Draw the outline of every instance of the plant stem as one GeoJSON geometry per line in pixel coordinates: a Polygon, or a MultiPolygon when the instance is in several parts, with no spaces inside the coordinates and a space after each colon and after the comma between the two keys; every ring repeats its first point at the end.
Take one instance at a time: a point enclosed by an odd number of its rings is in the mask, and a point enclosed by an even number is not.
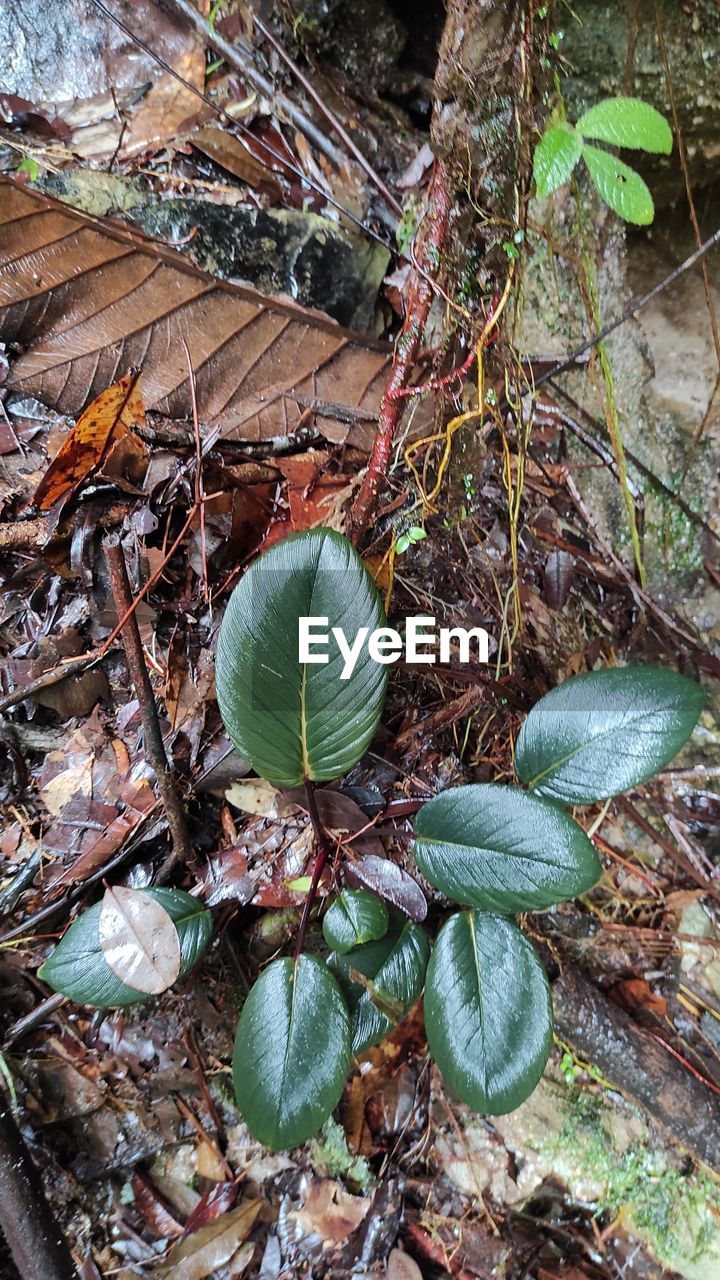
{"type": "Polygon", "coordinates": [[[354,541],[358,539],[373,513],[381,485],[386,476],[395,432],[405,403],[401,393],[407,385],[420,347],[434,291],[432,277],[438,273],[441,251],[446,235],[451,207],[448,178],[443,160],[437,160],[426,202],[425,235],[414,259],[415,270],[403,328],[396,345],[392,370],[380,403],[377,433],[368,467],[351,513],[354,541]]]}
{"type": "Polygon", "coordinates": [[[188,862],[192,856],[192,847],[187,828],[185,811],[166,754],[152,688],[144,656],[123,549],[118,535],[110,535],[103,543],[113,597],[119,618],[124,620],[121,635],[131,680],[140,704],[143,726],[145,752],[156,774],[160,794],[166,814],[173,844],[172,854],[164,861],[156,878],[158,884],[165,880],[176,863],[181,861],[188,862]]]}
{"type": "Polygon", "coordinates": [[[311,882],[303,908],[296,943],[294,958],[296,964],[303,950],[310,915],[315,899],[319,882],[331,851],[331,845],[320,819],[314,792],[313,783],[305,777],[304,785],[308,811],[315,838],[316,851],[311,878],[311,882]]]}

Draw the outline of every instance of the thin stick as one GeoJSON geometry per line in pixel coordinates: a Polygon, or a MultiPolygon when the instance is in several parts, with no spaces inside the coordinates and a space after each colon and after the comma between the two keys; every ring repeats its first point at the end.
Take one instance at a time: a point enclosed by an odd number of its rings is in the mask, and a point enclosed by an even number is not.
{"type": "Polygon", "coordinates": [[[649,291],[632,302],[625,312],[602,328],[598,333],[583,343],[538,378],[533,385],[536,389],[573,365],[580,357],[600,343],[624,323],[631,318],[705,256],[716,244],[720,243],[720,227],[707,240],[649,291]]]}
{"type": "Polygon", "coordinates": [[[103,547],[108,567],[111,589],[119,618],[127,617],[121,634],[131,680],[140,704],[146,754],[156,774],[160,795],[165,809],[174,849],[161,866],[158,878],[165,879],[178,862],[191,860],[193,852],[187,828],[185,811],[166,754],[156,708],[154,694],[145,661],[136,615],[132,610],[133,600],[122,544],[118,536],[114,534],[104,540],[103,547]]]}
{"type": "Polygon", "coordinates": [[[283,110],[290,120],[338,167],[342,162],[342,155],[330,141],[308,118],[302,110],[280,92],[253,64],[251,47],[243,37],[238,37],[234,45],[214,30],[189,0],[162,0],[163,7],[180,14],[202,37],[205,42],[218,53],[260,93],[283,110]]]}
{"type": "Polygon", "coordinates": [[[369,178],[393,210],[401,217],[403,212],[401,203],[394,197],[380,177],[355,143],[331,109],[327,106],[311,81],[304,74],[274,35],[257,14],[253,14],[253,23],[271,44],[279,56],[285,63],[342,141],[361,166],[369,178]]]}
{"type": "Polygon", "coordinates": [[[308,811],[315,836],[316,853],[311,876],[311,882],[304,904],[295,947],[294,959],[296,963],[303,951],[308,924],[321,876],[332,850],[332,846],[322,825],[318,811],[312,782],[306,778],[304,784],[308,811]]]}
{"type": "Polygon", "coordinates": [[[78,1274],[63,1233],[47,1201],[39,1173],[31,1158],[3,1093],[0,1097],[0,1222],[19,1274],[26,1280],[78,1280],[78,1274]]]}
{"type": "MultiPolygon", "coordinates": [[[[133,31],[100,0],[92,0],[93,4],[129,38],[134,44],[148,54],[159,67],[212,109],[218,117],[224,119],[244,136],[252,138],[254,147],[259,146],[266,154],[279,162],[281,166],[290,171],[312,190],[346,217],[366,234],[392,252],[392,244],[343,205],[304,172],[252,131],[185,78],[133,31]]],[[[84,215],[94,221],[101,222],[90,215],[84,215]]]]}

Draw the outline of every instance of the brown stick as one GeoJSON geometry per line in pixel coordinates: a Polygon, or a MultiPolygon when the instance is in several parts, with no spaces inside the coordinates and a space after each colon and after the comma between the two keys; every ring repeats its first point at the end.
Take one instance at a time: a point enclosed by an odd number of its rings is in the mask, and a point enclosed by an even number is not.
{"type": "Polygon", "coordinates": [[[444,163],[438,160],[435,167],[426,205],[427,232],[417,252],[417,263],[422,272],[416,271],[402,331],[397,342],[392,370],[380,403],[378,429],[369,464],[351,514],[352,529],[356,539],[367,523],[377,500],[380,487],[386,473],[395,432],[406,400],[399,394],[406,386],[421,343],[434,291],[432,277],[437,271],[447,228],[451,205],[447,176],[444,163]]]}
{"type": "Polygon", "coordinates": [[[130,676],[141,707],[146,754],[157,776],[158,788],[166,813],[173,843],[172,853],[161,866],[156,881],[164,881],[178,861],[190,861],[193,852],[187,828],[185,811],[166,754],[156,708],[154,695],[145,660],[136,615],[132,610],[133,600],[123,549],[118,535],[110,535],[103,543],[113,597],[119,618],[127,616],[121,634],[130,676]]]}
{"type": "Polygon", "coordinates": [[[4,1096],[0,1100],[0,1223],[18,1271],[23,1280],[78,1280],[78,1274],[62,1231],[55,1219],[45,1195],[40,1176],[31,1158],[4,1096]]]}

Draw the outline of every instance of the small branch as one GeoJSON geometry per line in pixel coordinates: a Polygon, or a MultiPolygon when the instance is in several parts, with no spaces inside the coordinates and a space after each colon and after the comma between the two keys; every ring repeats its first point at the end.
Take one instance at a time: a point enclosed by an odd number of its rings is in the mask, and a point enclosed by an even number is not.
{"type": "Polygon", "coordinates": [[[310,79],[305,75],[256,12],[253,16],[254,24],[271,44],[279,56],[294,75],[302,87],[363,169],[371,181],[397,215],[401,218],[403,213],[402,205],[392,194],[334,113],[326,104],[310,79]]]}
{"type": "Polygon", "coordinates": [[[166,754],[156,708],[155,699],[144,656],[123,549],[118,535],[110,535],[103,543],[113,597],[119,619],[125,618],[121,634],[130,676],[141,709],[146,754],[157,776],[158,787],[167,817],[173,844],[172,854],[164,860],[155,882],[164,881],[177,863],[190,861],[193,852],[187,828],[185,811],[166,754]]]}
{"type": "Polygon", "coordinates": [[[308,924],[321,876],[332,850],[332,846],[322,825],[318,811],[312,782],[306,778],[304,784],[308,811],[315,836],[316,852],[311,878],[311,882],[303,908],[294,955],[296,963],[303,951],[308,924]]]}
{"type": "Polygon", "coordinates": [[[706,254],[720,242],[720,227],[681,263],[645,294],[635,298],[624,312],[614,320],[605,325],[600,331],[584,342],[538,377],[534,383],[535,390],[561,373],[572,367],[582,356],[603,341],[613,332],[633,317],[688,270],[704,258],[706,254]]]}
{"type": "Polygon", "coordinates": [[[355,541],[367,523],[376,504],[381,484],[386,474],[395,433],[405,402],[403,394],[419,351],[434,291],[432,277],[437,271],[441,251],[445,238],[451,206],[445,164],[439,160],[436,164],[427,199],[426,212],[427,231],[417,254],[417,267],[403,327],[396,346],[393,367],[380,403],[378,429],[368,467],[350,516],[355,541]]]}
{"type": "Polygon", "coordinates": [[[280,92],[274,84],[258,71],[253,62],[253,51],[244,37],[238,37],[233,45],[210,26],[208,22],[189,0],[162,0],[163,7],[182,15],[209,46],[213,49],[258,92],[282,110],[285,114],[328,159],[339,168],[342,163],[343,155],[314,124],[298,106],[280,92]]]}
{"type": "Polygon", "coordinates": [[[18,1271],[23,1280],[78,1280],[78,1274],[62,1231],[53,1214],[45,1195],[40,1176],[32,1160],[4,1096],[0,1093],[0,1223],[18,1271]]]}

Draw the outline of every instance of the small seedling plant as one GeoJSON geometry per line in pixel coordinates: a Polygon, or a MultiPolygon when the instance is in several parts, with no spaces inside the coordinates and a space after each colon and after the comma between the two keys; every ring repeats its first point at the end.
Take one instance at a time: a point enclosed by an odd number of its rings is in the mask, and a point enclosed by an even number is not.
{"type": "MultiPolygon", "coordinates": [[[[236,1096],[249,1130],[273,1150],[296,1146],[316,1133],[338,1103],[353,1058],[388,1035],[423,993],[428,1045],[449,1088],[480,1113],[501,1114],[514,1109],[530,1095],[545,1068],[553,1036],[549,983],[534,948],[514,919],[591,890],[603,871],[591,841],[568,809],[598,803],[642,783],[670,760],[689,738],[704,705],[704,693],[694,681],[671,671],[640,666],[601,670],[569,679],[540,700],[525,719],[515,751],[518,786],[486,784],[458,786],[438,794],[420,807],[414,823],[414,858],[423,877],[451,906],[432,946],[415,898],[410,917],[377,893],[350,885],[351,862],[338,869],[322,915],[322,950],[305,950],[317,890],[333,846],[318,817],[315,784],[340,778],[356,765],[372,742],[383,709],[389,670],[363,650],[349,680],[340,681],[341,654],[321,664],[298,661],[299,618],[313,617],[349,636],[387,624],[374,581],[349,542],[333,530],[317,529],[293,535],[269,550],[248,570],[230,599],[219,635],[216,669],[218,702],[231,740],[260,776],[281,789],[303,787],[316,841],[308,891],[292,953],[268,962],[246,998],[237,1027],[233,1065],[236,1096]]],[[[194,965],[210,939],[210,914],[189,894],[167,889],[111,890],[73,924],[40,972],[51,985],[80,1002],[122,1005],[164,988],[194,965]]]]}
{"type": "Polygon", "coordinates": [[[655,108],[637,98],[617,97],[599,103],[585,112],[574,126],[564,119],[554,123],[546,130],[536,148],[534,158],[534,174],[538,196],[546,197],[568,181],[582,157],[597,191],[608,206],[624,220],[637,225],[649,225],[654,219],[654,206],[650,191],[639,174],[610,151],[596,145],[597,142],[658,154],[669,154],[672,149],[672,135],[668,122],[655,108]]]}

